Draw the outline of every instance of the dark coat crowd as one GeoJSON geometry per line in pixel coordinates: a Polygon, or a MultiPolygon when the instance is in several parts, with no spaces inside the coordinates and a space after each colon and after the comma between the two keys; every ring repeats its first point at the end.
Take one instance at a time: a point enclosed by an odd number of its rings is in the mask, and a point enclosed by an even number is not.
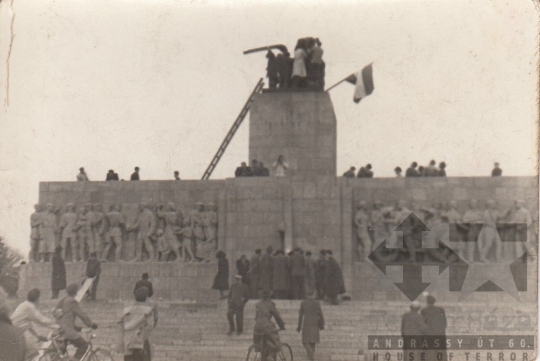
{"type": "MultiPolygon", "coordinates": [[[[303,249],[298,248],[286,254],[281,250],[274,251],[270,245],[264,254],[258,248],[249,260],[244,254],[236,262],[237,274],[242,277],[242,282],[249,287],[250,298],[260,298],[263,291],[271,291],[274,299],[305,299],[311,292],[316,293],[318,299],[327,300],[333,304],[338,304],[338,296],[345,293],[345,289],[342,272],[338,263],[334,258],[331,250],[321,250],[318,259],[312,258],[312,253],[308,251],[304,253],[303,249]]],[[[228,261],[222,257],[218,263],[218,269],[213,288],[221,290],[228,288],[228,261]]]]}

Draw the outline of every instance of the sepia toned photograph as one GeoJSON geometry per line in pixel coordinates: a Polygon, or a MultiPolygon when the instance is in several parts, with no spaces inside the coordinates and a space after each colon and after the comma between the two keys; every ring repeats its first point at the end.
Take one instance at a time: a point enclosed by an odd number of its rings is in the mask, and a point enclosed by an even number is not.
{"type": "Polygon", "coordinates": [[[539,122],[539,4],[537,0],[299,0],[294,2],[279,0],[0,0],[0,361],[484,361],[533,361],[538,357],[539,122]]]}

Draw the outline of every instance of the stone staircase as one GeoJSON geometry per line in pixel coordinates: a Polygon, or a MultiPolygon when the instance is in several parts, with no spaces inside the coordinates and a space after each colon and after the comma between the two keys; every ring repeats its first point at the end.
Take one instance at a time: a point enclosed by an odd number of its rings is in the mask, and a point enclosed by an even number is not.
{"type": "MultiPolygon", "coordinates": [[[[158,302],[159,312],[159,323],[152,336],[153,352],[153,361],[185,360],[244,360],[252,340],[255,300],[249,301],[245,308],[244,323],[244,335],[227,336],[228,324],[226,318],[226,300],[213,301],[206,303],[158,302]]],[[[322,304],[327,328],[321,332],[321,343],[317,345],[316,360],[324,361],[365,360],[360,354],[369,354],[367,347],[367,335],[399,335],[401,315],[408,310],[408,303],[384,301],[378,302],[366,302],[350,301],[337,306],[322,304]]],[[[459,303],[441,304],[446,309],[449,325],[446,334],[482,334],[533,333],[537,323],[535,307],[531,304],[502,305],[498,304],[459,303]],[[518,315],[530,315],[531,327],[509,323],[509,319],[518,315]],[[493,326],[493,314],[500,319],[498,327],[493,326]],[[487,319],[491,314],[491,324],[487,319]]],[[[99,326],[95,343],[100,345],[109,346],[117,340],[117,321],[120,317],[123,306],[123,302],[98,300],[97,302],[82,301],[81,305],[99,326]]],[[[301,335],[296,330],[299,305],[300,301],[275,300],[276,305],[286,324],[286,330],[280,333],[281,339],[292,347],[295,360],[307,360],[301,341],[301,335]]],[[[48,316],[55,303],[44,299],[39,306],[48,316]]],[[[13,306],[19,301],[13,300],[13,306]]]]}

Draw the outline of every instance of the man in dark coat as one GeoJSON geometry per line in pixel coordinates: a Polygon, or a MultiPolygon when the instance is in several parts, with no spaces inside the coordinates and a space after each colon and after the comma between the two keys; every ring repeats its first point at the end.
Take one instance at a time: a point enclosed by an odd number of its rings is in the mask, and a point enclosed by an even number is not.
{"type": "Polygon", "coordinates": [[[258,288],[260,272],[260,259],[261,251],[260,249],[256,249],[253,255],[250,260],[250,269],[248,273],[250,292],[250,298],[254,299],[258,298],[258,288]]]}
{"type": "Polygon", "coordinates": [[[291,270],[291,281],[292,295],[293,299],[305,299],[305,288],[306,266],[306,261],[302,249],[296,249],[290,258],[291,270]]]}
{"type": "Polygon", "coordinates": [[[367,164],[365,167],[361,167],[358,173],[357,177],[360,178],[373,178],[374,173],[373,172],[371,169],[372,169],[372,165],[371,164],[367,164]]]}
{"type": "Polygon", "coordinates": [[[242,277],[242,282],[247,285],[249,285],[249,282],[248,273],[250,269],[250,264],[249,260],[247,260],[246,256],[243,254],[236,262],[237,273],[242,277]]]}
{"type": "Polygon", "coordinates": [[[446,177],[446,172],[445,167],[446,169],[446,163],[444,162],[440,162],[439,165],[438,176],[442,177],[446,177]]]}
{"type": "Polygon", "coordinates": [[[338,295],[345,293],[344,283],[341,269],[337,261],[333,257],[332,250],[327,250],[326,253],[327,262],[326,271],[325,283],[324,290],[325,295],[330,299],[331,304],[336,305],[338,304],[338,295]]]}
{"type": "Polygon", "coordinates": [[[436,167],[436,162],[435,160],[431,160],[429,164],[429,166],[424,169],[424,176],[429,177],[435,177],[439,176],[439,171],[436,167]]]}
{"type": "Polygon", "coordinates": [[[134,173],[131,174],[130,180],[133,181],[138,181],[140,180],[139,173],[139,167],[135,167],[134,169],[134,173]]]}
{"type": "Polygon", "coordinates": [[[249,289],[247,285],[242,282],[243,278],[241,275],[235,275],[235,283],[232,284],[229,291],[228,300],[228,308],[227,317],[229,324],[229,330],[228,335],[232,334],[236,331],[238,335],[241,335],[243,331],[243,321],[244,305],[248,302],[249,298],[249,289]],[[236,317],[236,326],[235,328],[234,317],[236,317]]]}
{"type": "Polygon", "coordinates": [[[272,257],[272,289],[274,292],[274,297],[277,299],[289,299],[290,283],[290,262],[289,257],[285,256],[284,252],[280,250],[272,257]]]}
{"type": "Polygon", "coordinates": [[[343,177],[346,178],[355,178],[356,168],[354,167],[350,167],[350,169],[343,174],[343,177]]]}
{"type": "Polygon", "coordinates": [[[292,63],[293,59],[290,58],[290,53],[286,52],[285,53],[277,55],[276,60],[276,65],[278,70],[279,82],[279,88],[281,89],[290,88],[290,81],[292,70],[292,63]]]}
{"type": "Polygon", "coordinates": [[[324,330],[324,318],[319,301],[315,299],[316,296],[314,292],[310,292],[306,300],[303,300],[300,306],[297,331],[298,332],[302,331],[302,342],[307,353],[308,360],[313,361],[315,352],[316,343],[320,342],[319,330],[324,330]]]}
{"type": "Polygon", "coordinates": [[[406,177],[419,177],[421,176],[420,172],[416,169],[418,165],[417,162],[413,162],[410,167],[406,170],[406,177]]]}
{"type": "Polygon", "coordinates": [[[90,295],[90,299],[94,301],[96,300],[96,296],[100,273],[101,273],[101,262],[97,258],[96,252],[92,252],[87,262],[86,273],[86,278],[94,278],[90,291],[89,290],[90,295]]]}
{"type": "Polygon", "coordinates": [[[305,280],[306,286],[306,293],[308,294],[312,292],[316,293],[316,282],[317,264],[317,260],[313,258],[312,259],[312,254],[309,250],[308,252],[307,250],[305,260],[306,258],[306,276],[305,280]]]}
{"type": "Polygon", "coordinates": [[[113,171],[115,170],[109,170],[107,174],[106,175],[106,181],[118,181],[119,179],[118,174],[113,171]]]}
{"type": "Polygon", "coordinates": [[[134,288],[134,294],[136,290],[141,287],[146,287],[148,290],[148,297],[152,297],[153,295],[153,288],[152,284],[149,280],[149,274],[147,273],[143,273],[141,279],[142,280],[137,281],[137,282],[134,288]]]}
{"type": "Polygon", "coordinates": [[[52,299],[57,299],[60,291],[66,289],[66,271],[64,261],[61,256],[61,252],[62,248],[61,246],[57,246],[53,255],[52,260],[52,299]]]}
{"type": "Polygon", "coordinates": [[[324,287],[325,280],[326,274],[326,267],[327,263],[325,255],[326,251],[322,249],[319,254],[319,257],[317,261],[317,265],[315,277],[315,282],[317,294],[317,299],[321,300],[325,300],[324,287]]]}
{"type": "Polygon", "coordinates": [[[267,60],[268,58],[267,65],[267,75],[269,82],[269,88],[271,89],[275,89],[277,85],[279,80],[278,75],[278,67],[276,57],[274,53],[269,49],[266,55],[267,60]]]}
{"type": "Polygon", "coordinates": [[[244,162],[242,162],[240,167],[237,167],[235,171],[235,177],[244,177],[253,176],[253,174],[251,168],[247,166],[248,165],[244,162]]]}
{"type": "Polygon", "coordinates": [[[498,162],[497,161],[494,165],[494,170],[493,168],[491,176],[493,177],[497,177],[502,176],[502,169],[500,167],[498,162]]]}
{"type": "Polygon", "coordinates": [[[444,309],[440,307],[435,306],[436,301],[435,297],[429,295],[426,297],[427,307],[421,311],[421,315],[426,326],[426,330],[425,334],[434,339],[438,339],[440,347],[438,350],[432,351],[434,352],[443,354],[441,359],[438,355],[433,355],[435,360],[447,360],[446,347],[446,333],[447,321],[444,309]]]}
{"type": "Polygon", "coordinates": [[[415,300],[410,306],[410,311],[406,313],[402,316],[401,329],[401,333],[404,343],[403,342],[404,358],[406,360],[420,360],[420,350],[421,340],[419,336],[422,336],[426,330],[426,326],[421,315],[419,314],[420,304],[415,300]]]}
{"type": "Polygon", "coordinates": [[[260,271],[259,276],[258,289],[263,291],[265,290],[272,291],[272,259],[271,255],[273,251],[272,246],[269,246],[266,251],[260,258],[260,271]]]}

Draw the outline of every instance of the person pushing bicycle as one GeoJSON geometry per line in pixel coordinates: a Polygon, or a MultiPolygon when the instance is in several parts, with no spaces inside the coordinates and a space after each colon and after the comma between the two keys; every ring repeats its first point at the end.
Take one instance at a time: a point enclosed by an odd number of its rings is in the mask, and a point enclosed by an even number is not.
{"type": "Polygon", "coordinates": [[[271,291],[267,290],[263,290],[262,295],[262,300],[256,304],[256,313],[253,340],[256,346],[261,345],[264,349],[259,351],[266,350],[267,355],[262,354],[262,361],[271,360],[275,361],[277,352],[281,351],[281,343],[276,325],[272,321],[272,316],[278,325],[280,330],[285,330],[285,324],[280,315],[273,301],[271,301],[271,291]]]}

